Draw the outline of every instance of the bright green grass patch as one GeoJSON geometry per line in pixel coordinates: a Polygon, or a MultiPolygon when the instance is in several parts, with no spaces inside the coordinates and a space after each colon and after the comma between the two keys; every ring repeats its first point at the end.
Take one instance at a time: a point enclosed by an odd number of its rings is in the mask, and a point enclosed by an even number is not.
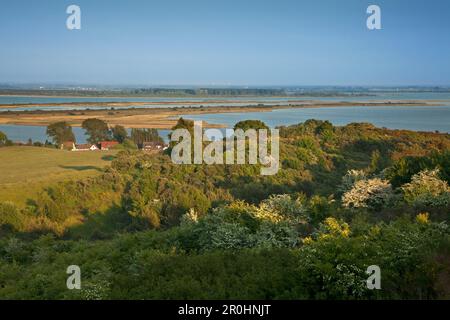
{"type": "Polygon", "coordinates": [[[109,165],[117,151],[113,150],[109,151],[97,151],[75,152],[39,147],[26,147],[8,147],[0,148],[0,201],[12,201],[18,204],[26,204],[27,200],[35,198],[36,194],[43,188],[60,181],[69,180],[74,180],[96,175],[100,173],[105,166],[109,165]]]}

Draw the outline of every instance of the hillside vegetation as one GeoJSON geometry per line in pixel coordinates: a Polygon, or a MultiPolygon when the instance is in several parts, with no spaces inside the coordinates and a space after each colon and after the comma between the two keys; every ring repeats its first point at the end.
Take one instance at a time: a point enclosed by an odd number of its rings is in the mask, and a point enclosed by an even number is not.
{"type": "Polygon", "coordinates": [[[329,122],[310,120],[298,125],[280,128],[280,147],[282,168],[275,176],[261,176],[257,165],[174,165],[168,155],[151,155],[136,151],[122,151],[100,175],[73,182],[64,182],[45,189],[24,209],[10,201],[0,203],[0,298],[63,299],[238,299],[433,299],[450,297],[450,227],[450,135],[399,131],[376,128],[369,124],[351,124],[344,127],[334,127],[329,122]],[[73,264],[81,266],[83,277],[83,290],[66,290],[66,268],[73,264]],[[382,290],[368,290],[365,285],[369,265],[378,265],[382,272],[382,290]]]}

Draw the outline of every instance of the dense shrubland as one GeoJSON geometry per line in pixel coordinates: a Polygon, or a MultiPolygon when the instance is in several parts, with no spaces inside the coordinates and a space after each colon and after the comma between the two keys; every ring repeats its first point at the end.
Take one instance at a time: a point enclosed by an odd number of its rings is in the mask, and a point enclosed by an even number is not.
{"type": "Polygon", "coordinates": [[[82,298],[87,299],[128,298],[287,298],[291,299],[308,298],[450,298],[450,244],[450,136],[443,134],[394,131],[376,128],[369,124],[351,124],[344,127],[334,127],[328,122],[310,120],[302,124],[280,128],[282,169],[275,176],[261,176],[258,166],[242,165],[173,165],[167,155],[151,155],[135,151],[122,151],[101,176],[78,182],[68,182],[47,188],[23,210],[10,202],[0,203],[0,298],[82,298]],[[65,288],[66,268],[73,263],[83,269],[83,290],[71,292],[65,288]],[[371,291],[365,288],[366,268],[370,265],[379,265],[382,271],[382,290],[371,291]]]}

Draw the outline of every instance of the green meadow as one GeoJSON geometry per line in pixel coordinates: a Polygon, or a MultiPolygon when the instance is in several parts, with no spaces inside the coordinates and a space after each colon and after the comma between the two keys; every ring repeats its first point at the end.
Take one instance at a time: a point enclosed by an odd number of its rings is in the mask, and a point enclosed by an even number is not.
{"type": "Polygon", "coordinates": [[[77,152],[68,151],[49,148],[35,147],[13,146],[15,147],[8,147],[0,148],[0,201],[12,201],[18,204],[25,205],[29,199],[33,199],[40,190],[57,182],[68,180],[78,180],[91,176],[95,176],[99,174],[105,166],[109,165],[117,151],[77,152]]]}

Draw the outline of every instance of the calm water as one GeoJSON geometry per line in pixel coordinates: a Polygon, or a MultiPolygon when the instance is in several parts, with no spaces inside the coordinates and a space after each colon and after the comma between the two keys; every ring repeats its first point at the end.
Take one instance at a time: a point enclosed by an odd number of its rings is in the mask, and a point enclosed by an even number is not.
{"type": "MultiPolygon", "coordinates": [[[[450,106],[388,106],[370,107],[363,106],[359,107],[331,107],[315,108],[293,109],[281,109],[268,112],[230,113],[218,114],[183,115],[184,118],[195,120],[203,120],[211,123],[220,124],[224,124],[232,128],[236,122],[247,119],[252,119],[264,121],[268,125],[272,127],[295,124],[303,122],[309,119],[328,120],[335,125],[343,125],[354,122],[369,122],[379,127],[386,127],[392,129],[405,129],[419,131],[437,131],[450,133],[450,106]]],[[[25,142],[30,138],[34,141],[39,141],[43,142],[48,138],[46,135],[46,127],[40,126],[0,125],[0,131],[6,133],[9,138],[14,141],[21,141],[25,142]]],[[[73,128],[78,143],[82,143],[86,142],[86,137],[82,128],[78,127],[73,128]]],[[[158,130],[160,135],[167,143],[169,130],[158,130]]]]}
{"type": "MultiPolygon", "coordinates": [[[[269,97],[228,97],[222,98],[218,97],[212,98],[160,98],[118,97],[114,98],[102,97],[80,97],[76,98],[68,97],[52,97],[0,96],[0,104],[23,104],[30,103],[35,104],[58,103],[68,103],[73,102],[77,103],[90,102],[149,102],[156,103],[161,102],[161,104],[145,105],[132,105],[124,107],[114,107],[117,108],[147,108],[170,107],[181,107],[200,106],[197,104],[190,105],[189,103],[202,103],[202,106],[214,107],[226,105],[231,106],[239,106],[265,104],[276,105],[305,100],[332,101],[358,101],[383,100],[446,100],[446,104],[450,104],[450,93],[431,93],[427,92],[409,93],[400,92],[402,93],[388,92],[390,93],[372,93],[368,96],[330,97],[291,97],[287,98],[269,97]],[[165,102],[181,102],[178,104],[164,105],[165,102]],[[218,100],[226,102],[213,102],[218,100]],[[242,103],[243,99],[247,102],[242,103]]],[[[11,109],[16,111],[37,110],[50,110],[54,109],[67,110],[103,109],[107,108],[107,106],[47,106],[43,105],[38,107],[23,107],[11,109]]],[[[9,109],[2,109],[5,111],[9,109]]]]}
{"type": "Polygon", "coordinates": [[[184,115],[183,117],[188,119],[197,120],[202,120],[212,123],[224,124],[231,128],[236,122],[243,120],[250,119],[261,120],[271,127],[301,123],[309,119],[328,120],[335,125],[344,125],[354,122],[369,122],[379,127],[386,127],[392,129],[405,129],[419,131],[437,131],[450,133],[450,106],[389,106],[367,107],[333,107],[294,109],[281,109],[268,112],[232,113],[220,114],[184,115]]]}
{"type": "MultiPolygon", "coordinates": [[[[10,140],[15,141],[27,142],[30,137],[34,142],[36,141],[45,142],[46,139],[50,140],[46,134],[46,126],[33,126],[11,125],[0,125],[0,130],[6,134],[10,140]]],[[[87,143],[84,129],[80,127],[72,127],[77,143],[87,143]]],[[[169,130],[158,130],[160,136],[167,142],[168,138],[169,130]]]]}

